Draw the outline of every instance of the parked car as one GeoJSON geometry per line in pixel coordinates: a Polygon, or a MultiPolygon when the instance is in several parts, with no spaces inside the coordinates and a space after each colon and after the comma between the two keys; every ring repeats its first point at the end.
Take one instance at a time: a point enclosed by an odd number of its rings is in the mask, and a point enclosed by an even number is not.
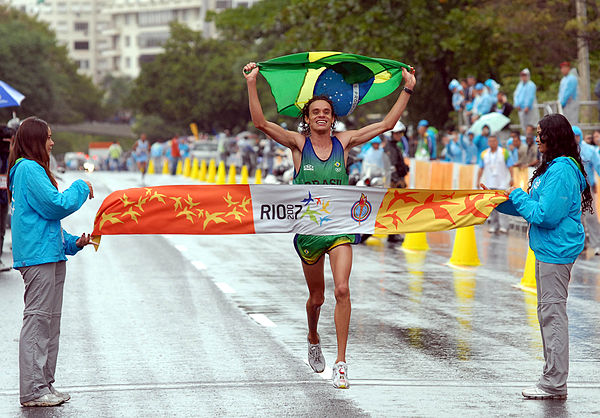
{"type": "Polygon", "coordinates": [[[218,145],[216,141],[197,141],[191,143],[190,146],[191,150],[190,151],[191,159],[196,158],[199,162],[204,160],[208,163],[213,158],[217,163],[219,160],[218,145]]]}

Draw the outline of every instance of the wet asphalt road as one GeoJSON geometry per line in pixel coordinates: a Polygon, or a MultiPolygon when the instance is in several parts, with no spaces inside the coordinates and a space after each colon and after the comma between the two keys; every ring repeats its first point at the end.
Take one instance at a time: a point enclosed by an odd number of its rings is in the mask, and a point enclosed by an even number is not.
{"type": "MultiPolygon", "coordinates": [[[[306,364],[306,320],[304,306],[308,294],[290,235],[218,236],[106,236],[97,254],[90,247],[68,261],[61,341],[56,386],[72,394],[71,402],[55,408],[21,408],[18,402],[18,341],[22,311],[23,284],[18,272],[0,273],[0,297],[3,313],[0,325],[0,416],[326,416],[586,416],[600,413],[600,257],[582,256],[575,265],[568,304],[571,351],[568,401],[534,401],[522,399],[519,390],[536,382],[543,364],[534,295],[514,288],[522,274],[527,246],[524,234],[512,230],[509,236],[490,236],[484,226],[477,228],[479,254],[483,265],[475,269],[454,269],[446,265],[452,248],[453,232],[427,234],[431,250],[425,253],[409,253],[389,244],[355,246],[351,290],[353,308],[348,351],[350,390],[334,390],[329,380],[330,369],[316,375],[306,364]]],[[[88,176],[94,185],[97,197],[62,223],[70,233],[90,232],[94,215],[103,198],[112,190],[141,186],[138,174],[94,173],[88,176]]],[[[326,272],[326,300],[322,310],[319,330],[329,366],[335,359],[334,301],[331,274],[326,272]]],[[[144,185],[191,183],[183,177],[148,176],[144,185]]],[[[64,178],[69,184],[80,173],[67,173],[64,178]]]]}

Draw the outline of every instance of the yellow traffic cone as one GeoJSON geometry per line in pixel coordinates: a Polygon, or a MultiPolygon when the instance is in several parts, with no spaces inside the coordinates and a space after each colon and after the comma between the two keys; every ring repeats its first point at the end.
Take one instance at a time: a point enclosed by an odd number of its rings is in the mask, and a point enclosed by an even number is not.
{"type": "Polygon", "coordinates": [[[216,167],[215,160],[211,159],[209,163],[208,170],[207,178],[206,181],[210,183],[215,183],[216,179],[216,167]]]}
{"type": "Polygon", "coordinates": [[[425,232],[420,232],[416,233],[406,233],[402,246],[403,249],[414,251],[425,251],[429,249],[425,232]]]}
{"type": "Polygon", "coordinates": [[[224,160],[219,163],[217,174],[217,178],[216,183],[217,184],[221,185],[226,183],[226,170],[224,160]]]}
{"type": "Polygon", "coordinates": [[[229,168],[227,184],[236,184],[236,168],[234,164],[231,164],[229,168]]]}
{"type": "Polygon", "coordinates": [[[181,160],[179,160],[176,167],[176,175],[181,175],[183,172],[183,165],[181,160]]]}
{"type": "Polygon", "coordinates": [[[198,177],[199,167],[198,160],[195,158],[194,158],[191,169],[190,176],[192,179],[196,179],[198,177]]]}
{"type": "Polygon", "coordinates": [[[515,287],[528,291],[532,293],[537,293],[536,278],[536,260],[534,252],[529,247],[523,276],[521,279],[520,284],[515,287]]]}
{"type": "Polygon", "coordinates": [[[207,173],[207,165],[205,160],[202,160],[201,162],[199,171],[197,176],[197,180],[202,181],[206,181],[207,173]]]}
{"type": "Polygon", "coordinates": [[[147,174],[155,174],[154,160],[150,158],[147,169],[147,174]]]}
{"type": "Polygon", "coordinates": [[[255,174],[255,184],[262,184],[262,170],[259,168],[257,168],[255,174]]]}
{"type": "Polygon", "coordinates": [[[248,184],[248,169],[246,165],[243,165],[241,169],[241,175],[240,184],[248,184]]]}
{"type": "Polygon", "coordinates": [[[163,161],[162,172],[163,175],[167,175],[170,174],[168,159],[166,157],[163,161]]]}
{"type": "Polygon", "coordinates": [[[183,175],[186,177],[190,177],[191,171],[191,164],[189,156],[188,158],[185,158],[183,166],[183,175]]]}
{"type": "Polygon", "coordinates": [[[449,261],[449,265],[460,266],[477,266],[481,264],[478,255],[474,226],[470,226],[468,227],[458,228],[456,231],[452,255],[449,261]]]}

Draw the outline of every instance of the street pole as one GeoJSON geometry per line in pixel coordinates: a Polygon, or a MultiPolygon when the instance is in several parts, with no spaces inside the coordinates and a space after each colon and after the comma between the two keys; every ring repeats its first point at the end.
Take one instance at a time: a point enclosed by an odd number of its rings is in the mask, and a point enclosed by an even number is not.
{"type": "MultiPolygon", "coordinates": [[[[578,61],[579,83],[579,101],[590,101],[590,81],[589,58],[588,42],[585,30],[583,28],[587,23],[587,9],[586,0],[576,0],[576,11],[578,26],[579,26],[577,38],[578,61]]],[[[581,112],[585,121],[589,121],[591,116],[590,111],[587,106],[584,106],[585,111],[581,112]]]]}

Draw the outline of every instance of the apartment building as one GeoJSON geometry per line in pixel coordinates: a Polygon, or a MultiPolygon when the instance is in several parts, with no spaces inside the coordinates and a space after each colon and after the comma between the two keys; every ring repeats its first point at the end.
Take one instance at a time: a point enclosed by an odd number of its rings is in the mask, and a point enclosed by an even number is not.
{"type": "Polygon", "coordinates": [[[100,50],[108,48],[108,39],[103,33],[109,26],[108,16],[103,13],[106,0],[7,0],[6,3],[31,15],[36,15],[40,20],[48,23],[51,29],[55,31],[58,42],[68,47],[69,56],[77,63],[80,73],[90,76],[94,82],[98,83],[101,79],[110,69],[108,61],[103,57],[100,50]]]}
{"type": "Polygon", "coordinates": [[[96,84],[107,74],[136,78],[144,62],[149,62],[163,51],[163,44],[169,37],[169,23],[173,21],[184,23],[192,29],[203,32],[205,37],[216,37],[216,31],[213,23],[204,21],[208,10],[220,11],[231,7],[249,7],[258,0],[66,0],[0,0],[31,15],[37,15],[40,20],[47,22],[56,33],[57,39],[68,48],[70,57],[77,63],[80,72],[90,76],[96,84]]]}

